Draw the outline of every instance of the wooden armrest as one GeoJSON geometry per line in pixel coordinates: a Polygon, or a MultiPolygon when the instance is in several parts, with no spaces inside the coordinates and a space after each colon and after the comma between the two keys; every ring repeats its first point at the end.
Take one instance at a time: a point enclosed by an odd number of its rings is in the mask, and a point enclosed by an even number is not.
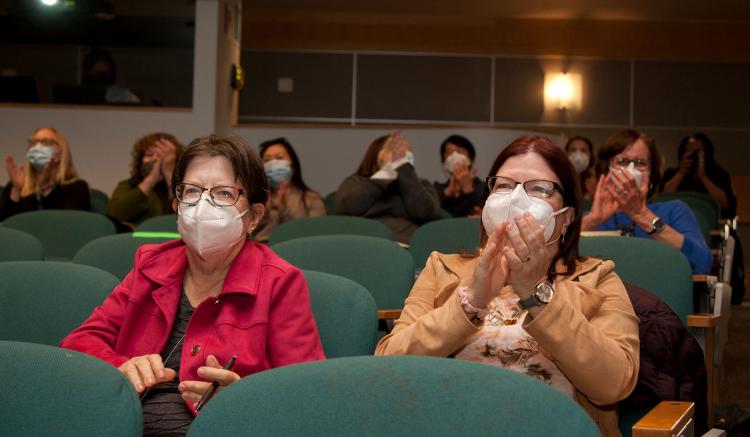
{"type": "Polygon", "coordinates": [[[714,275],[692,275],[692,281],[693,283],[700,282],[716,282],[718,281],[718,277],[714,275]]]}
{"type": "Polygon", "coordinates": [[[718,230],[713,230],[709,231],[709,236],[714,237],[724,237],[724,233],[722,231],[718,230]]]}
{"type": "Polygon", "coordinates": [[[612,231],[582,231],[580,232],[580,236],[584,237],[588,237],[611,236],[622,236],[622,234],[620,230],[616,230],[612,231]]]}
{"type": "Polygon", "coordinates": [[[632,437],[642,437],[663,436],[667,437],[678,436],[693,436],[693,429],[694,404],[691,402],[684,402],[662,401],[645,416],[638,421],[632,428],[632,437]]]}
{"type": "Polygon", "coordinates": [[[401,313],[401,310],[378,310],[377,315],[378,315],[378,319],[385,320],[390,320],[399,318],[401,313]]]}
{"type": "Polygon", "coordinates": [[[712,328],[718,326],[721,318],[721,316],[712,314],[693,314],[687,316],[687,324],[689,327],[704,328],[712,328]]]}

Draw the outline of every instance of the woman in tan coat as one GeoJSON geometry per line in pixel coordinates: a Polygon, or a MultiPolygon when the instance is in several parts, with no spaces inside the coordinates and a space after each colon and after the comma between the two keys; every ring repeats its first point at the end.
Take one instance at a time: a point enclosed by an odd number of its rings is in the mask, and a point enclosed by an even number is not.
{"type": "Polygon", "coordinates": [[[616,403],[627,396],[636,384],[639,365],[638,322],[622,282],[614,272],[612,262],[578,256],[580,225],[580,194],[576,180],[578,176],[562,149],[545,138],[526,136],[516,140],[501,152],[492,167],[488,181],[490,194],[483,208],[483,249],[477,257],[433,253],[406,301],[404,309],[392,332],[381,340],[375,353],[379,355],[411,354],[450,357],[480,362],[525,373],[561,390],[579,403],[591,416],[605,435],[618,435],[616,403]]]}

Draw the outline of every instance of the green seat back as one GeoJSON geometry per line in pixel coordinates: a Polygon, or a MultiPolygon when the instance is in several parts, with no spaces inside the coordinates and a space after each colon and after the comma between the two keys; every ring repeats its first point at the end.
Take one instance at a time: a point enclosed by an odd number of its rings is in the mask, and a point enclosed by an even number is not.
{"type": "Polygon", "coordinates": [[[172,238],[163,238],[159,237],[151,238],[137,237],[130,233],[123,233],[99,238],[88,243],[77,252],[73,258],[74,263],[87,265],[96,267],[111,273],[121,280],[132,270],[134,263],[134,254],[139,247],[145,244],[157,244],[172,240],[172,238]]]}
{"type": "Polygon", "coordinates": [[[171,232],[175,233],[178,232],[177,221],[178,216],[175,214],[169,214],[150,218],[144,221],[136,227],[136,231],[153,232],[171,232]]]}
{"type": "Polygon", "coordinates": [[[90,192],[91,196],[91,211],[97,213],[102,214],[106,214],[107,209],[109,201],[109,196],[105,193],[101,191],[93,188],[90,192]]]}
{"type": "Polygon", "coordinates": [[[37,238],[25,232],[3,226],[0,229],[0,262],[7,261],[40,261],[44,260],[44,252],[42,244],[37,238]]]}
{"type": "Polygon", "coordinates": [[[451,218],[426,223],[418,228],[411,238],[409,250],[413,257],[416,268],[423,269],[431,252],[435,251],[443,253],[471,253],[477,250],[480,242],[480,232],[483,232],[480,218],[451,218]]]}
{"type": "Polygon", "coordinates": [[[112,274],[93,267],[73,264],[47,261],[17,261],[0,263],[0,307],[4,315],[0,319],[0,340],[18,341],[56,345],[69,333],[80,325],[91,313],[95,307],[101,304],[119,282],[112,274]]]}
{"type": "Polygon", "coordinates": [[[374,350],[376,334],[378,325],[376,304],[369,292],[361,285],[349,279],[340,276],[309,270],[305,270],[304,274],[309,287],[312,311],[314,315],[326,357],[330,358],[359,355],[372,355],[374,350]]]}
{"type": "Polygon", "coordinates": [[[692,271],[689,263],[681,251],[667,244],[646,238],[628,237],[581,237],[579,249],[581,255],[610,259],[615,262],[615,271],[624,282],[633,284],[649,290],[665,302],[678,316],[686,324],[688,315],[693,313],[692,271]]]}
{"type": "Polygon", "coordinates": [[[282,367],[257,374],[234,383],[209,402],[188,431],[188,437],[227,435],[280,436],[292,435],[319,436],[544,436],[551,435],[600,436],[597,426],[576,403],[560,391],[526,375],[492,366],[454,359],[412,356],[389,356],[385,357],[348,357],[282,367]]]}
{"type": "Polygon", "coordinates": [[[336,215],[335,205],[335,201],[336,191],[334,191],[325,196],[324,201],[325,206],[326,210],[326,214],[330,216],[332,215],[336,215]]]}
{"type": "Polygon", "coordinates": [[[292,264],[302,269],[331,273],[351,279],[361,284],[372,294],[379,309],[401,309],[413,283],[414,275],[414,265],[411,255],[393,241],[380,238],[354,235],[325,235],[289,240],[272,246],[273,251],[292,264]]]}
{"type": "Polygon", "coordinates": [[[20,230],[29,233],[42,242],[46,259],[59,259],[70,260],[80,248],[90,241],[103,236],[115,234],[115,227],[109,219],[102,215],[88,211],[68,210],[41,210],[21,213],[14,215],[5,220],[4,226],[20,230]]]}
{"type": "Polygon", "coordinates": [[[82,436],[139,437],[142,432],[142,416],[140,402],[129,381],[111,365],[94,357],[74,351],[30,343],[0,341],[0,378],[3,382],[3,394],[0,398],[0,408],[2,412],[2,436],[58,436],[69,435],[82,436]]]}
{"type": "Polygon", "coordinates": [[[654,202],[664,202],[674,200],[680,200],[686,203],[693,212],[706,238],[708,238],[711,230],[717,229],[721,211],[718,202],[709,195],[704,193],[690,192],[669,192],[657,194],[650,200],[654,202]]]}
{"type": "Polygon", "coordinates": [[[269,244],[273,245],[285,241],[298,238],[320,235],[329,235],[333,234],[348,235],[362,235],[388,239],[392,239],[392,232],[386,225],[376,220],[359,217],[337,215],[329,216],[305,218],[287,221],[276,228],[270,237],[269,244]]]}

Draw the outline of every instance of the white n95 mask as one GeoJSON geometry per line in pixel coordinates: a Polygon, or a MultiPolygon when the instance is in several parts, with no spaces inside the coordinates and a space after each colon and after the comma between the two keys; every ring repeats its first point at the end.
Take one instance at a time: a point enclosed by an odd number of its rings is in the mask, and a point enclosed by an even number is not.
{"type": "MultiPolygon", "coordinates": [[[[634,178],[637,185],[640,189],[642,181],[643,173],[635,167],[633,162],[630,162],[628,166],[626,168],[625,166],[625,171],[629,172],[634,178]]],[[[611,178],[614,175],[610,175],[611,178]]],[[[612,169],[610,169],[611,173],[612,169]]]]}
{"type": "Polygon", "coordinates": [[[523,187],[523,184],[519,184],[509,193],[492,193],[487,199],[482,212],[482,223],[487,234],[491,236],[501,222],[508,221],[516,226],[513,220],[516,216],[529,212],[544,229],[544,236],[545,242],[548,242],[555,228],[555,221],[554,217],[568,209],[568,207],[563,208],[554,213],[552,206],[542,199],[532,197],[527,194],[523,187]]]}
{"type": "Polygon", "coordinates": [[[453,152],[445,159],[444,164],[444,168],[448,173],[452,173],[456,165],[459,165],[460,163],[464,163],[469,167],[470,163],[469,159],[464,154],[457,152],[453,152]]]}
{"type": "Polygon", "coordinates": [[[580,150],[572,151],[568,156],[574,167],[576,172],[580,173],[587,169],[589,165],[590,161],[589,155],[584,152],[580,150]]]}
{"type": "Polygon", "coordinates": [[[198,202],[194,205],[180,203],[178,209],[178,230],[183,240],[189,248],[194,249],[203,259],[209,256],[225,256],[234,244],[244,238],[242,218],[248,211],[239,213],[234,206],[216,207],[211,203],[208,193],[204,192],[198,202]]]}

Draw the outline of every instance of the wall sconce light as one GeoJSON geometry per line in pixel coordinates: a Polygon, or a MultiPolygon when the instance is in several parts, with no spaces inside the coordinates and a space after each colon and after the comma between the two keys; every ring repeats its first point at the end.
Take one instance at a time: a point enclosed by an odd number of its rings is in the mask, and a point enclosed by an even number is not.
{"type": "Polygon", "coordinates": [[[545,110],[579,110],[581,106],[581,98],[582,78],[581,74],[573,73],[546,73],[544,84],[544,102],[545,110]]]}

